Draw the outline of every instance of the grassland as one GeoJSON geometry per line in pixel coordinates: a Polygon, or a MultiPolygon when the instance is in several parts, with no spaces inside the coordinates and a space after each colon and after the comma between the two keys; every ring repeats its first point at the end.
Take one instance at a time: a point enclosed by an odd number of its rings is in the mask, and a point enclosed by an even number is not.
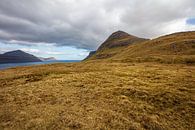
{"type": "Polygon", "coordinates": [[[106,62],[102,61],[88,61],[77,63],[57,64],[14,68],[0,71],[0,129],[87,129],[120,129],[143,130],[141,129],[162,130],[173,129],[184,130],[188,129],[191,130],[195,129],[195,122],[194,118],[195,110],[195,66],[183,64],[163,64],[148,62],[150,63],[138,63],[106,62]]]}
{"type": "Polygon", "coordinates": [[[107,130],[111,129],[146,130],[167,130],[171,129],[182,130],[195,130],[195,36],[195,32],[189,32],[177,33],[150,40],[140,38],[132,36],[124,32],[118,31],[110,36],[98,49],[94,54],[88,57],[85,61],[78,63],[56,64],[36,66],[14,68],[0,71],[0,129],[44,129],[88,129],[107,130]]]}
{"type": "MultiPolygon", "coordinates": [[[[142,42],[135,41],[127,46],[125,46],[114,48],[110,48],[106,47],[102,49],[98,49],[96,53],[87,60],[107,59],[105,60],[124,62],[154,62],[171,64],[175,63],[184,64],[195,64],[195,31],[190,31],[192,32],[184,32],[176,33],[164,36],[154,39],[150,40],[146,40],[142,42]]],[[[113,44],[109,42],[105,44],[113,44]]],[[[114,40],[114,42],[119,42],[116,40],[114,40]]],[[[124,40],[123,36],[121,39],[124,40]]]]}

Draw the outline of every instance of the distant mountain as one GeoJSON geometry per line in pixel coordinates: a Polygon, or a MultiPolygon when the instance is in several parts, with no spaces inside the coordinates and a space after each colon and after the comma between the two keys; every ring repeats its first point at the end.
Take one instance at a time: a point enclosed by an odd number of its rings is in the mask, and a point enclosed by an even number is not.
{"type": "Polygon", "coordinates": [[[41,62],[41,60],[35,56],[27,53],[23,51],[19,50],[17,50],[13,51],[7,52],[3,54],[0,54],[0,64],[3,63],[17,63],[32,62],[41,62]]]}
{"type": "Polygon", "coordinates": [[[58,60],[54,57],[47,57],[49,58],[38,57],[40,60],[45,61],[53,61],[58,60]]]}

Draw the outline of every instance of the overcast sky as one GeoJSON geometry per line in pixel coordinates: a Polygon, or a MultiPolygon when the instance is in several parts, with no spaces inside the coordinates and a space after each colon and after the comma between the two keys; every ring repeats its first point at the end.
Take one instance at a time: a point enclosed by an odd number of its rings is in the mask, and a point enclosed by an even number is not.
{"type": "Polygon", "coordinates": [[[119,0],[45,0],[0,0],[0,53],[7,51],[18,49],[21,49],[37,56],[44,56],[46,57],[53,56],[59,59],[81,59],[85,57],[90,50],[94,50],[112,33],[118,30],[122,30],[137,36],[147,38],[154,38],[158,36],[175,32],[195,30],[195,0],[119,0]]]}

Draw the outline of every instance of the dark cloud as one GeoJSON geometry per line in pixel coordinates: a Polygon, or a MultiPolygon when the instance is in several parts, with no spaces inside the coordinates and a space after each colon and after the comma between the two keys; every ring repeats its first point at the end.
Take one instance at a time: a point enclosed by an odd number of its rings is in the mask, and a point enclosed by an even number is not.
{"type": "Polygon", "coordinates": [[[118,30],[123,30],[138,36],[150,38],[160,35],[177,31],[191,30],[195,29],[194,25],[187,25],[185,20],[195,15],[195,0],[144,0],[124,0],[119,2],[118,0],[51,0],[53,1],[45,0],[0,0],[0,40],[6,41],[7,44],[25,44],[25,43],[34,45],[39,44],[54,44],[57,46],[73,46],[77,48],[83,48],[91,50],[96,48],[111,33],[118,30]]]}

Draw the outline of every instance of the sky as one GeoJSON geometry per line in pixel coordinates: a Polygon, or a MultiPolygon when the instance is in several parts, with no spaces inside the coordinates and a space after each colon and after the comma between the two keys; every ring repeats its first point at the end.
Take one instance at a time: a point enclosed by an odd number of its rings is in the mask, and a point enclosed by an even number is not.
{"type": "Polygon", "coordinates": [[[55,57],[62,60],[81,60],[87,56],[90,51],[95,50],[104,42],[109,35],[116,31],[121,30],[136,36],[146,38],[155,38],[167,34],[184,31],[195,31],[195,0],[116,0],[0,0],[0,53],[19,49],[40,57],[55,57]]]}

